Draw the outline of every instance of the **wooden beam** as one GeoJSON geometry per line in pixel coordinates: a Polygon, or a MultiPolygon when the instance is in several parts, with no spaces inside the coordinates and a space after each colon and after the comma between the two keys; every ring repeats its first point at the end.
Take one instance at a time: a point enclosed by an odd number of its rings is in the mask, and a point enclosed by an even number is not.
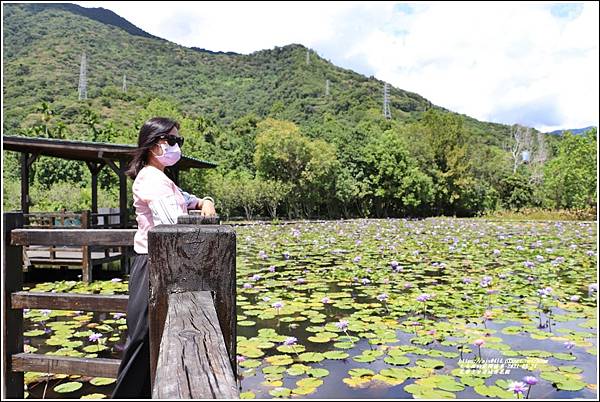
{"type": "Polygon", "coordinates": [[[12,355],[23,352],[23,316],[22,311],[10,309],[11,293],[22,290],[23,278],[23,255],[21,247],[10,245],[11,230],[23,226],[23,214],[15,212],[3,213],[4,248],[3,253],[4,257],[2,269],[2,290],[3,294],[2,315],[2,331],[3,355],[2,366],[3,370],[2,391],[2,399],[24,399],[24,380],[23,373],[15,373],[11,359],[12,355]]]}
{"type": "Polygon", "coordinates": [[[27,164],[30,169],[33,163],[38,157],[40,155],[36,154],[31,154],[27,160],[27,164]]]}
{"type": "Polygon", "coordinates": [[[12,360],[13,371],[20,372],[38,372],[58,374],[85,375],[83,376],[117,378],[120,359],[92,358],[76,358],[72,357],[44,355],[29,353],[20,353],[12,356],[12,360]]]}
{"type": "Polygon", "coordinates": [[[117,174],[118,177],[120,174],[119,168],[117,166],[112,160],[107,158],[103,158],[104,162],[117,174]]]}
{"type": "Polygon", "coordinates": [[[169,297],[169,306],[165,327],[160,346],[160,352],[152,395],[152,399],[239,399],[239,393],[217,316],[211,292],[207,291],[195,291],[197,292],[172,293],[169,297]]]}
{"type": "Polygon", "coordinates": [[[102,170],[105,165],[106,167],[106,161],[102,160],[104,161],[96,162],[87,161],[85,162],[89,169],[92,174],[96,174],[96,175],[102,170]]]}
{"type": "Polygon", "coordinates": [[[97,200],[98,180],[98,175],[105,165],[106,167],[106,162],[102,161],[97,163],[87,161],[86,163],[90,171],[92,179],[92,184],[91,182],[92,190],[92,203],[91,207],[93,214],[98,212],[97,200]]]}
{"type": "Polygon", "coordinates": [[[30,202],[29,193],[29,172],[28,157],[28,153],[22,153],[21,156],[21,210],[24,214],[29,213],[29,206],[30,202]]]}
{"type": "Polygon", "coordinates": [[[49,229],[17,229],[12,231],[12,245],[53,245],[76,246],[90,245],[91,246],[130,246],[134,244],[133,242],[136,229],[49,229]]]}
{"type": "Polygon", "coordinates": [[[61,293],[37,292],[19,291],[11,294],[10,305],[12,309],[21,309],[25,308],[36,309],[51,309],[58,310],[112,312],[126,312],[128,300],[128,295],[107,295],[85,294],[61,293]]]}
{"type": "Polygon", "coordinates": [[[236,357],[236,278],[235,269],[236,241],[235,232],[232,227],[224,225],[178,225],[158,225],[151,229],[148,234],[150,298],[149,296],[149,321],[151,378],[154,379],[164,325],[167,314],[169,294],[190,291],[214,291],[216,311],[232,368],[237,366],[236,357]]]}

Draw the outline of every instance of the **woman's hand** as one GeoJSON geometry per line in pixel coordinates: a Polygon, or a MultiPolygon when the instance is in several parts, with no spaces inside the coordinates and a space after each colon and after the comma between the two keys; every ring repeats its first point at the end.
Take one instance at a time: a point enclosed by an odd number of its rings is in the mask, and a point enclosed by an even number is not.
{"type": "Polygon", "coordinates": [[[202,205],[201,212],[201,216],[205,216],[210,217],[216,216],[216,213],[214,205],[212,201],[208,200],[203,200],[202,205]]]}

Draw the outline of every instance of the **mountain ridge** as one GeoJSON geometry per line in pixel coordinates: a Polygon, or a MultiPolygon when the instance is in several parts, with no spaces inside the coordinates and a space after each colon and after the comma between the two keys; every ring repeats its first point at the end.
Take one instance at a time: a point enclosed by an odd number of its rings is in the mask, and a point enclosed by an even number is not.
{"type": "MultiPolygon", "coordinates": [[[[29,116],[36,113],[30,99],[38,98],[50,102],[65,100],[76,101],[80,54],[85,50],[88,60],[88,91],[91,97],[117,93],[123,76],[127,76],[128,90],[139,91],[145,96],[158,96],[178,102],[184,112],[207,116],[227,123],[250,113],[265,117],[274,110],[280,110],[279,117],[301,124],[321,121],[327,112],[356,123],[367,114],[380,113],[383,99],[383,81],[334,65],[303,45],[295,44],[260,50],[247,55],[230,52],[216,52],[196,47],[186,47],[148,34],[111,11],[103,9],[90,9],[68,4],[14,4],[5,4],[5,76],[15,78],[16,86],[7,86],[5,93],[10,127],[16,128],[33,118],[29,116]],[[15,19],[28,22],[27,31],[15,19]],[[328,79],[331,89],[328,97],[325,88],[328,79]],[[310,64],[305,61],[306,51],[310,52],[310,64]]],[[[433,104],[421,95],[390,86],[390,104],[393,119],[408,122],[418,120],[423,112],[431,108],[447,111],[444,107],[433,104]]],[[[463,114],[466,125],[481,133],[489,132],[498,145],[508,132],[508,126],[499,123],[483,122],[463,114]]]]}
{"type": "Polygon", "coordinates": [[[566,132],[568,131],[575,135],[582,134],[594,128],[597,128],[594,126],[588,126],[583,128],[569,129],[561,129],[548,132],[545,134],[558,135],[562,135],[566,132]]]}

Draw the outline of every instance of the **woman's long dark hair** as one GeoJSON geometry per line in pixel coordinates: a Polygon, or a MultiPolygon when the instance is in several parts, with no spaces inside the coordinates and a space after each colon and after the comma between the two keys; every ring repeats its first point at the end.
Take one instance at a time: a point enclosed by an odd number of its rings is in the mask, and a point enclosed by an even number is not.
{"type": "Polygon", "coordinates": [[[140,170],[148,163],[148,154],[150,150],[156,143],[157,138],[161,135],[167,134],[175,127],[179,130],[180,126],[179,123],[171,119],[162,117],[154,117],[145,122],[143,126],[141,127],[138,138],[138,147],[134,152],[133,157],[125,174],[133,179],[135,179],[140,170]]]}

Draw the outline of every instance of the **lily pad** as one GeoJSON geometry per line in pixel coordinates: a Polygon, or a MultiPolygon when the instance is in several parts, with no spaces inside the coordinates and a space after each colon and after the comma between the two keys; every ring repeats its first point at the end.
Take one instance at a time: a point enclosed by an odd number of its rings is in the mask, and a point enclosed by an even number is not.
{"type": "Polygon", "coordinates": [[[376,373],[373,370],[361,368],[356,368],[348,371],[348,375],[352,377],[357,377],[372,376],[376,373]]]}
{"type": "Polygon", "coordinates": [[[274,397],[286,397],[290,396],[292,392],[290,389],[282,387],[277,387],[279,388],[275,388],[269,391],[269,394],[274,397]]]}
{"type": "Polygon", "coordinates": [[[298,387],[315,388],[316,388],[323,384],[323,380],[322,380],[318,378],[306,378],[297,381],[296,384],[298,387]]]}
{"type": "Polygon", "coordinates": [[[35,337],[44,335],[47,333],[43,330],[31,330],[23,333],[23,336],[30,337],[35,337]]]}
{"type": "Polygon", "coordinates": [[[108,385],[113,383],[116,382],[116,379],[110,378],[97,377],[92,379],[91,378],[90,382],[92,385],[99,386],[108,385]]]}
{"type": "Polygon", "coordinates": [[[288,355],[275,355],[266,358],[265,361],[270,364],[275,366],[288,365],[292,364],[294,362],[292,358],[288,355]]]}
{"type": "Polygon", "coordinates": [[[299,357],[300,361],[307,362],[320,362],[325,359],[324,355],[320,353],[316,352],[306,352],[299,355],[299,357]]]}
{"type": "Polygon", "coordinates": [[[386,356],[388,357],[384,358],[384,362],[385,362],[392,365],[406,365],[410,363],[410,359],[408,357],[402,356],[386,356]]]}
{"type": "Polygon", "coordinates": [[[556,353],[552,354],[553,357],[560,360],[568,360],[566,361],[576,360],[576,356],[573,355],[568,353],[556,353]]]}
{"type": "Polygon", "coordinates": [[[309,369],[306,373],[311,377],[318,378],[325,377],[329,375],[329,371],[327,369],[319,368],[311,368],[313,369],[309,369]]]}
{"type": "Polygon", "coordinates": [[[58,393],[68,393],[73,392],[82,388],[83,384],[80,382],[67,382],[58,385],[53,388],[54,391],[58,393]]]}
{"type": "Polygon", "coordinates": [[[579,380],[573,379],[569,379],[561,382],[559,382],[555,384],[558,389],[568,391],[578,391],[586,387],[587,383],[584,382],[579,380]]]}
{"type": "Polygon", "coordinates": [[[416,364],[421,367],[430,368],[441,368],[445,366],[444,362],[439,360],[433,359],[420,359],[416,361],[416,364]]]}
{"type": "Polygon", "coordinates": [[[345,352],[339,351],[330,351],[323,353],[323,355],[326,359],[336,360],[340,360],[345,359],[349,357],[349,354],[345,352]]]}

